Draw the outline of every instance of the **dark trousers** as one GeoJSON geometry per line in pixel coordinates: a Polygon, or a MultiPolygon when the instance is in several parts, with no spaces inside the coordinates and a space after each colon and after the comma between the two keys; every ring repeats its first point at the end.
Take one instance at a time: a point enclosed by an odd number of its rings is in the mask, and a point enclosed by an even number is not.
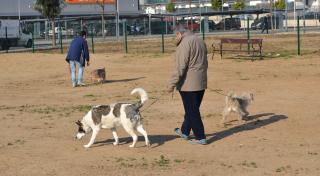
{"type": "Polygon", "coordinates": [[[262,32],[260,33],[263,33],[266,29],[268,35],[268,26],[264,27],[263,26],[262,32]]]}
{"type": "Polygon", "coordinates": [[[185,112],[184,121],[181,127],[181,132],[186,135],[190,136],[190,131],[192,130],[197,140],[204,139],[206,138],[204,131],[204,128],[199,109],[204,95],[205,90],[201,90],[203,91],[191,91],[193,92],[180,91],[180,93],[183,103],[185,112]]]}

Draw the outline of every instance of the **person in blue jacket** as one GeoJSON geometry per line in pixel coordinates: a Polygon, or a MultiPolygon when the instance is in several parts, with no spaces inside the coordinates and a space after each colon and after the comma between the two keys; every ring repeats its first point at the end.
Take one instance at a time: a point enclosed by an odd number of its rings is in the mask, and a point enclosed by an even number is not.
{"type": "Polygon", "coordinates": [[[87,34],[85,31],[80,31],[80,36],[75,38],[71,43],[69,49],[66,59],[66,60],[69,64],[70,68],[72,83],[73,87],[82,86],[86,85],[83,81],[83,77],[84,69],[87,61],[87,66],[91,65],[90,64],[89,60],[90,60],[88,45],[86,40],[87,34]],[[78,80],[76,80],[76,69],[77,65],[79,69],[78,72],[78,80]]]}

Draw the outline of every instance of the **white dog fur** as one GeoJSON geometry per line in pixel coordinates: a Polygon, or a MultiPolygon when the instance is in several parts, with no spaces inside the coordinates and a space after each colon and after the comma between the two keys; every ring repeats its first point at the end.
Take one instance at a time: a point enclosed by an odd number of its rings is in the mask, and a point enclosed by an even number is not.
{"type": "Polygon", "coordinates": [[[130,93],[133,94],[138,93],[140,96],[140,101],[136,103],[118,103],[107,105],[103,105],[95,106],[85,115],[81,121],[77,121],[78,129],[76,136],[77,139],[81,139],[84,135],[92,131],[92,135],[90,140],[88,144],[84,145],[85,148],[89,148],[93,144],[98,133],[102,129],[111,129],[113,136],[115,140],[114,145],[119,145],[119,139],[116,131],[116,127],[121,126],[132,136],[133,142],[129,147],[135,147],[138,137],[135,133],[136,130],[144,136],[145,140],[146,146],[150,146],[150,144],[147,133],[144,129],[142,124],[141,117],[139,110],[148,99],[148,96],[145,90],[141,88],[136,88],[130,93]]]}

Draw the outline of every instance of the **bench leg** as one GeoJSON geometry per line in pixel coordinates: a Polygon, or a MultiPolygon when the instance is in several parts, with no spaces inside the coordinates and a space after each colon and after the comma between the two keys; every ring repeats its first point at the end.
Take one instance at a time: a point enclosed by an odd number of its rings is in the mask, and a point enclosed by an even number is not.
{"type": "Polygon", "coordinates": [[[260,58],[261,61],[262,59],[262,44],[263,43],[259,44],[260,58]]]}
{"type": "Polygon", "coordinates": [[[220,43],[220,50],[221,60],[222,58],[222,43],[220,43]]]}

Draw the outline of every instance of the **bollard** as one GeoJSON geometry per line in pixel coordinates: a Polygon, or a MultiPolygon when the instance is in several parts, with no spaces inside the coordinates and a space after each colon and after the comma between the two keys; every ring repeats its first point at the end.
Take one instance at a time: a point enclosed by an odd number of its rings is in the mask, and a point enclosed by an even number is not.
{"type": "Polygon", "coordinates": [[[297,45],[298,49],[297,47],[298,51],[298,55],[300,55],[300,23],[299,25],[300,16],[298,16],[297,19],[297,45]]]}
{"type": "Polygon", "coordinates": [[[94,50],[94,41],[93,36],[94,38],[93,33],[93,29],[91,25],[91,35],[92,49],[92,53],[96,52],[94,50]]]}
{"type": "Polygon", "coordinates": [[[247,32],[248,46],[248,54],[250,54],[250,41],[249,43],[250,37],[250,29],[249,22],[249,18],[247,18],[247,32]]]}
{"type": "Polygon", "coordinates": [[[161,29],[162,43],[162,53],[164,53],[164,22],[162,17],[161,19],[161,23],[162,27],[161,29]]]}

